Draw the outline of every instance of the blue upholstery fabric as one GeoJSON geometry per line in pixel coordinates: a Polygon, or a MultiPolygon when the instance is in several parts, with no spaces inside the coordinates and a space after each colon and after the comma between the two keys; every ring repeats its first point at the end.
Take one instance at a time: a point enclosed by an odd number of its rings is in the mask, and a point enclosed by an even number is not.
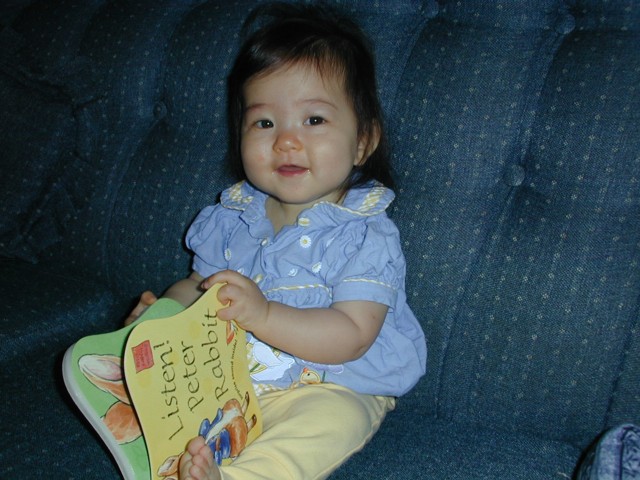
{"type": "MultiPolygon", "coordinates": [[[[40,343],[34,343],[33,350],[13,356],[10,362],[4,362],[0,376],[2,384],[2,401],[0,405],[0,415],[3,427],[0,433],[0,472],[3,478],[46,478],[51,477],[69,479],[120,479],[119,471],[97,435],[77,410],[71,410],[68,397],[63,384],[60,364],[66,343],[63,336],[59,341],[51,342],[48,338],[40,338],[40,343]]],[[[76,310],[80,318],[88,318],[92,312],[76,310]]],[[[96,303],[96,309],[104,306],[96,303]]]]}
{"type": "Polygon", "coordinates": [[[115,288],[132,296],[138,292],[140,277],[152,288],[160,290],[178,278],[186,276],[190,268],[189,257],[184,255],[183,239],[186,229],[199,210],[205,205],[213,202],[217,194],[232,180],[225,172],[224,159],[226,147],[225,108],[226,75],[234,57],[235,49],[218,47],[217,43],[237,33],[250,8],[248,4],[243,7],[235,5],[223,6],[211,2],[195,8],[185,16],[166,45],[166,76],[159,78],[159,92],[153,105],[154,122],[131,157],[131,168],[127,171],[114,207],[114,222],[109,243],[113,269],[112,280],[115,288]],[[138,229],[132,229],[128,212],[145,212],[138,229]],[[135,276],[129,264],[131,248],[141,263],[135,276]],[[221,16],[226,19],[223,24],[213,25],[211,19],[221,16]],[[150,258],[139,254],[145,250],[155,252],[150,258]]]}
{"type": "Polygon", "coordinates": [[[522,480],[542,480],[571,478],[574,467],[574,458],[579,455],[579,449],[572,445],[526,434],[511,434],[490,429],[480,429],[447,421],[425,421],[421,412],[401,407],[401,409],[387,418],[378,433],[364,450],[332,475],[331,479],[349,480],[379,478],[403,478],[421,480],[488,480],[499,479],[522,480]]]}
{"type": "Polygon", "coordinates": [[[82,279],[53,272],[46,272],[36,266],[15,261],[3,261],[0,267],[0,298],[6,300],[0,319],[0,362],[7,367],[20,359],[21,355],[31,350],[37,351],[43,347],[62,349],[74,342],[81,336],[97,333],[104,330],[110,330],[119,325],[114,318],[109,318],[109,314],[116,315],[122,313],[110,311],[113,304],[113,297],[105,286],[95,282],[87,282],[82,279]]]}
{"type": "MultiPolygon", "coordinates": [[[[73,163],[71,140],[76,129],[70,103],[64,95],[53,88],[28,85],[29,81],[2,74],[0,81],[7,96],[0,118],[0,129],[5,133],[0,146],[16,162],[7,166],[6,174],[0,179],[0,200],[2,215],[0,222],[0,251],[7,256],[13,256],[32,261],[42,246],[46,247],[55,223],[46,217],[58,213],[52,202],[67,202],[66,185],[63,165],[73,163]],[[52,130],[58,130],[56,135],[50,135],[52,130]]],[[[61,204],[58,208],[63,211],[74,206],[61,204]]]]}
{"type": "Polygon", "coordinates": [[[95,9],[95,2],[88,2],[69,14],[63,5],[49,4],[37,9],[27,8],[18,14],[14,21],[0,32],[0,82],[5,100],[0,109],[0,150],[4,153],[3,174],[0,180],[0,251],[2,255],[16,257],[35,262],[42,250],[61,239],[66,221],[84,205],[87,191],[84,180],[88,167],[76,150],[78,123],[76,108],[92,100],[91,77],[83,73],[87,66],[83,59],[75,57],[75,52],[82,37],[87,20],[95,9]],[[65,12],[64,18],[60,18],[60,10],[65,12]]]}
{"type": "MultiPolygon", "coordinates": [[[[634,449],[619,448],[640,423],[640,4],[634,0],[555,0],[492,2],[481,0],[394,0],[382,2],[331,0],[352,14],[373,38],[398,192],[390,213],[399,228],[408,265],[407,296],[427,335],[429,351],[427,376],[399,402],[369,446],[339,469],[332,478],[503,479],[593,478],[597,465],[612,465],[634,449]]],[[[0,360],[2,367],[0,477],[118,478],[118,472],[103,446],[71,403],[60,382],[59,363],[64,349],[83,335],[116,329],[142,289],[160,291],[189,272],[190,257],[183,244],[185,231],[199,210],[234,181],[226,167],[225,81],[239,44],[239,26],[258,0],[11,0],[0,5],[0,311],[0,360]]]]}
{"type": "MultiPolygon", "coordinates": [[[[450,349],[450,341],[466,342],[463,352],[470,355],[485,350],[483,344],[468,339],[477,337],[467,328],[480,328],[476,314],[461,313],[460,308],[468,302],[482,302],[481,308],[488,312],[496,306],[491,298],[474,291],[479,288],[496,289],[494,279],[485,277],[495,267],[480,263],[489,259],[490,250],[503,248],[490,242],[518,188],[522,185],[526,172],[522,165],[533,120],[532,105],[544,79],[553,51],[540,52],[539,44],[553,46],[559,42],[559,33],[549,28],[555,21],[534,13],[539,9],[533,4],[511,6],[519,12],[505,13],[498,4],[478,3],[474,9],[461,9],[452,1],[426,26],[407,66],[400,86],[399,97],[393,116],[399,124],[392,148],[395,164],[402,182],[394,218],[400,225],[409,262],[408,296],[413,295],[430,329],[431,353],[428,369],[438,377],[444,364],[458,364],[457,359],[448,357],[448,350],[458,355],[460,344],[450,349]],[[493,27],[493,19],[500,14],[515,23],[493,27]],[[534,20],[525,28],[516,22],[525,15],[534,20]],[[425,192],[417,197],[405,192],[425,192]]],[[[463,373],[457,368],[445,371],[442,384],[431,383],[430,387],[444,390],[428,392],[435,408],[437,395],[452,395],[451,402],[468,401],[468,396],[481,394],[472,384],[460,383],[463,373]],[[459,399],[457,393],[465,388],[469,391],[459,399]]],[[[449,398],[440,406],[452,411],[433,412],[455,417],[456,405],[447,405],[449,398]]],[[[501,381],[487,369],[481,369],[496,381],[501,381]]],[[[472,367],[467,374],[474,375],[478,372],[472,367]]],[[[460,359],[460,366],[469,361],[460,359]]]]}
{"type": "MultiPolygon", "coordinates": [[[[89,20],[86,37],[79,47],[78,55],[88,60],[99,96],[97,100],[85,106],[79,113],[81,120],[78,147],[92,168],[92,176],[87,180],[91,194],[90,205],[68,221],[67,235],[61,242],[74,247],[50,249],[41,255],[43,261],[54,265],[61,261],[71,263],[80,275],[96,276],[107,283],[111,275],[119,273],[119,266],[111,263],[110,240],[117,245],[126,243],[122,235],[141,238],[137,229],[149,222],[149,215],[138,216],[132,224],[129,210],[115,211],[120,195],[126,196],[131,191],[140,187],[134,176],[125,177],[128,171],[133,176],[139,167],[132,156],[140,148],[145,148],[145,140],[154,127],[162,128],[162,121],[165,111],[161,103],[168,42],[176,26],[195,2],[179,1],[146,2],[134,3],[122,1],[114,1],[103,4],[89,20]],[[121,216],[130,222],[124,230],[111,226],[111,222],[118,220],[121,216]]],[[[150,250],[138,245],[130,245],[125,254],[114,252],[128,267],[124,273],[128,276],[142,274],[139,278],[148,281],[144,273],[144,263],[151,258],[143,252],[150,250]]],[[[175,242],[179,242],[179,225],[172,225],[175,242]]],[[[149,287],[160,289],[159,284],[149,282],[149,287]]],[[[153,231],[161,231],[159,224],[153,231]]]]}
{"type": "Polygon", "coordinates": [[[118,478],[117,470],[96,436],[78,411],[70,410],[69,399],[63,385],[61,367],[62,353],[81,336],[113,330],[116,326],[114,319],[123,313],[113,310],[113,297],[103,285],[44,271],[36,265],[5,259],[0,265],[0,297],[4,306],[0,315],[0,382],[2,386],[0,448],[0,478],[38,478],[54,475],[60,478],[118,478]]]}

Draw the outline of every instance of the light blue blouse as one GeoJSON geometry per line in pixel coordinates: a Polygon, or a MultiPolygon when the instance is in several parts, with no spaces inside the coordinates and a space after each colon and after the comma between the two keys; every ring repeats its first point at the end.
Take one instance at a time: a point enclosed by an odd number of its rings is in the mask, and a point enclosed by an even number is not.
{"type": "Polygon", "coordinates": [[[276,236],[265,210],[266,195],[245,182],[241,182],[222,192],[220,203],[203,209],[192,224],[187,234],[187,245],[194,252],[193,269],[205,278],[223,269],[235,270],[255,281],[267,299],[300,308],[329,307],[333,302],[363,300],[386,304],[389,309],[380,334],[367,352],[359,359],[340,365],[324,365],[311,363],[272,348],[249,334],[250,366],[254,383],[279,388],[318,382],[330,382],[342,385],[361,393],[399,396],[411,389],[425,372],[426,344],[422,329],[406,302],[404,286],[406,268],[397,228],[384,212],[395,196],[392,191],[378,184],[371,184],[348,192],[342,205],[326,202],[319,203],[301,213],[295,225],[285,226],[276,236]]]}

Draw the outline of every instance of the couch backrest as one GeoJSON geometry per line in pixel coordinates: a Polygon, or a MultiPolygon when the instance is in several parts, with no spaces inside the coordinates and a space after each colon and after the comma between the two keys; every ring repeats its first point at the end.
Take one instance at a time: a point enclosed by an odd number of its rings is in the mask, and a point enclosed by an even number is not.
{"type": "Polygon", "coordinates": [[[629,2],[543,2],[442,2],[440,11],[425,27],[405,70],[392,116],[395,126],[394,156],[402,181],[394,216],[401,228],[409,261],[408,294],[429,332],[430,374],[420,392],[435,415],[466,423],[506,429],[522,429],[583,444],[606,423],[640,418],[637,339],[640,281],[640,5],[629,2]]]}
{"type": "MultiPolygon", "coordinates": [[[[356,16],[373,37],[377,50],[381,97],[386,110],[399,194],[391,213],[401,231],[408,263],[407,294],[429,338],[428,374],[403,402],[424,416],[514,431],[523,430],[583,445],[606,425],[627,420],[640,421],[640,349],[637,342],[640,296],[640,5],[630,0],[595,1],[559,0],[492,2],[469,0],[367,2],[340,2],[356,16]]],[[[188,223],[233,179],[225,172],[225,78],[238,45],[237,31],[254,1],[105,1],[77,5],[63,0],[40,2],[16,16],[0,41],[13,42],[15,52],[44,51],[34,63],[73,65],[77,74],[60,82],[57,110],[66,121],[46,126],[64,140],[74,132],[71,167],[59,182],[72,200],[44,216],[42,207],[30,217],[57,221],[56,236],[39,248],[36,236],[28,253],[46,268],[72,267],[78,274],[100,278],[124,301],[148,287],[158,291],[188,273],[189,257],[181,243],[188,223]],[[56,29],[38,31],[46,4],[70,32],[68,40],[56,29]]],[[[2,138],[1,142],[19,159],[19,139],[2,138]]],[[[5,77],[14,64],[3,61],[5,77]]],[[[56,153],[50,163],[66,164],[56,153]]]]}
{"type": "Polygon", "coordinates": [[[2,174],[0,178],[0,255],[19,258],[34,262],[41,258],[44,250],[61,240],[64,229],[63,225],[81,209],[87,206],[90,190],[85,179],[91,176],[87,161],[78,150],[77,142],[81,128],[77,112],[82,106],[95,99],[85,61],[77,56],[87,24],[100,5],[100,1],[88,1],[75,5],[65,2],[44,2],[21,8],[9,2],[0,6],[0,90],[3,100],[0,105],[0,151],[2,155],[2,174]]]}

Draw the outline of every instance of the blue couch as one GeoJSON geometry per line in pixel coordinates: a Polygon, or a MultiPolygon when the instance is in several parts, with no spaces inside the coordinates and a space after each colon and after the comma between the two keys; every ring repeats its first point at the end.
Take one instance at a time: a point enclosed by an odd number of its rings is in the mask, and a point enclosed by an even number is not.
{"type": "MultiPolygon", "coordinates": [[[[468,0],[346,1],[338,2],[355,15],[374,40],[399,196],[390,211],[400,230],[408,263],[407,294],[428,338],[428,373],[388,417],[371,443],[331,476],[336,479],[500,479],[637,478],[640,398],[640,3],[633,0],[468,0]]],[[[154,0],[6,0],[0,7],[0,338],[1,380],[0,478],[119,478],[111,457],[69,399],[61,382],[60,365],[63,350],[83,335],[116,329],[143,288],[158,292],[189,271],[190,257],[183,244],[185,230],[198,211],[234,180],[225,167],[225,78],[237,50],[239,26],[255,1],[154,0]]]]}

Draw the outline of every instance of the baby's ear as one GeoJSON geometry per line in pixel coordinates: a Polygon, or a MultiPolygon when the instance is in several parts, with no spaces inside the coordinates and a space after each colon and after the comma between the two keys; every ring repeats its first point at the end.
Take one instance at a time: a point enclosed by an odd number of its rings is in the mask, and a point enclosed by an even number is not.
{"type": "Polygon", "coordinates": [[[374,121],[369,132],[362,135],[359,141],[358,146],[357,156],[354,162],[354,166],[362,166],[377,148],[380,141],[381,131],[379,123],[374,121]]]}

